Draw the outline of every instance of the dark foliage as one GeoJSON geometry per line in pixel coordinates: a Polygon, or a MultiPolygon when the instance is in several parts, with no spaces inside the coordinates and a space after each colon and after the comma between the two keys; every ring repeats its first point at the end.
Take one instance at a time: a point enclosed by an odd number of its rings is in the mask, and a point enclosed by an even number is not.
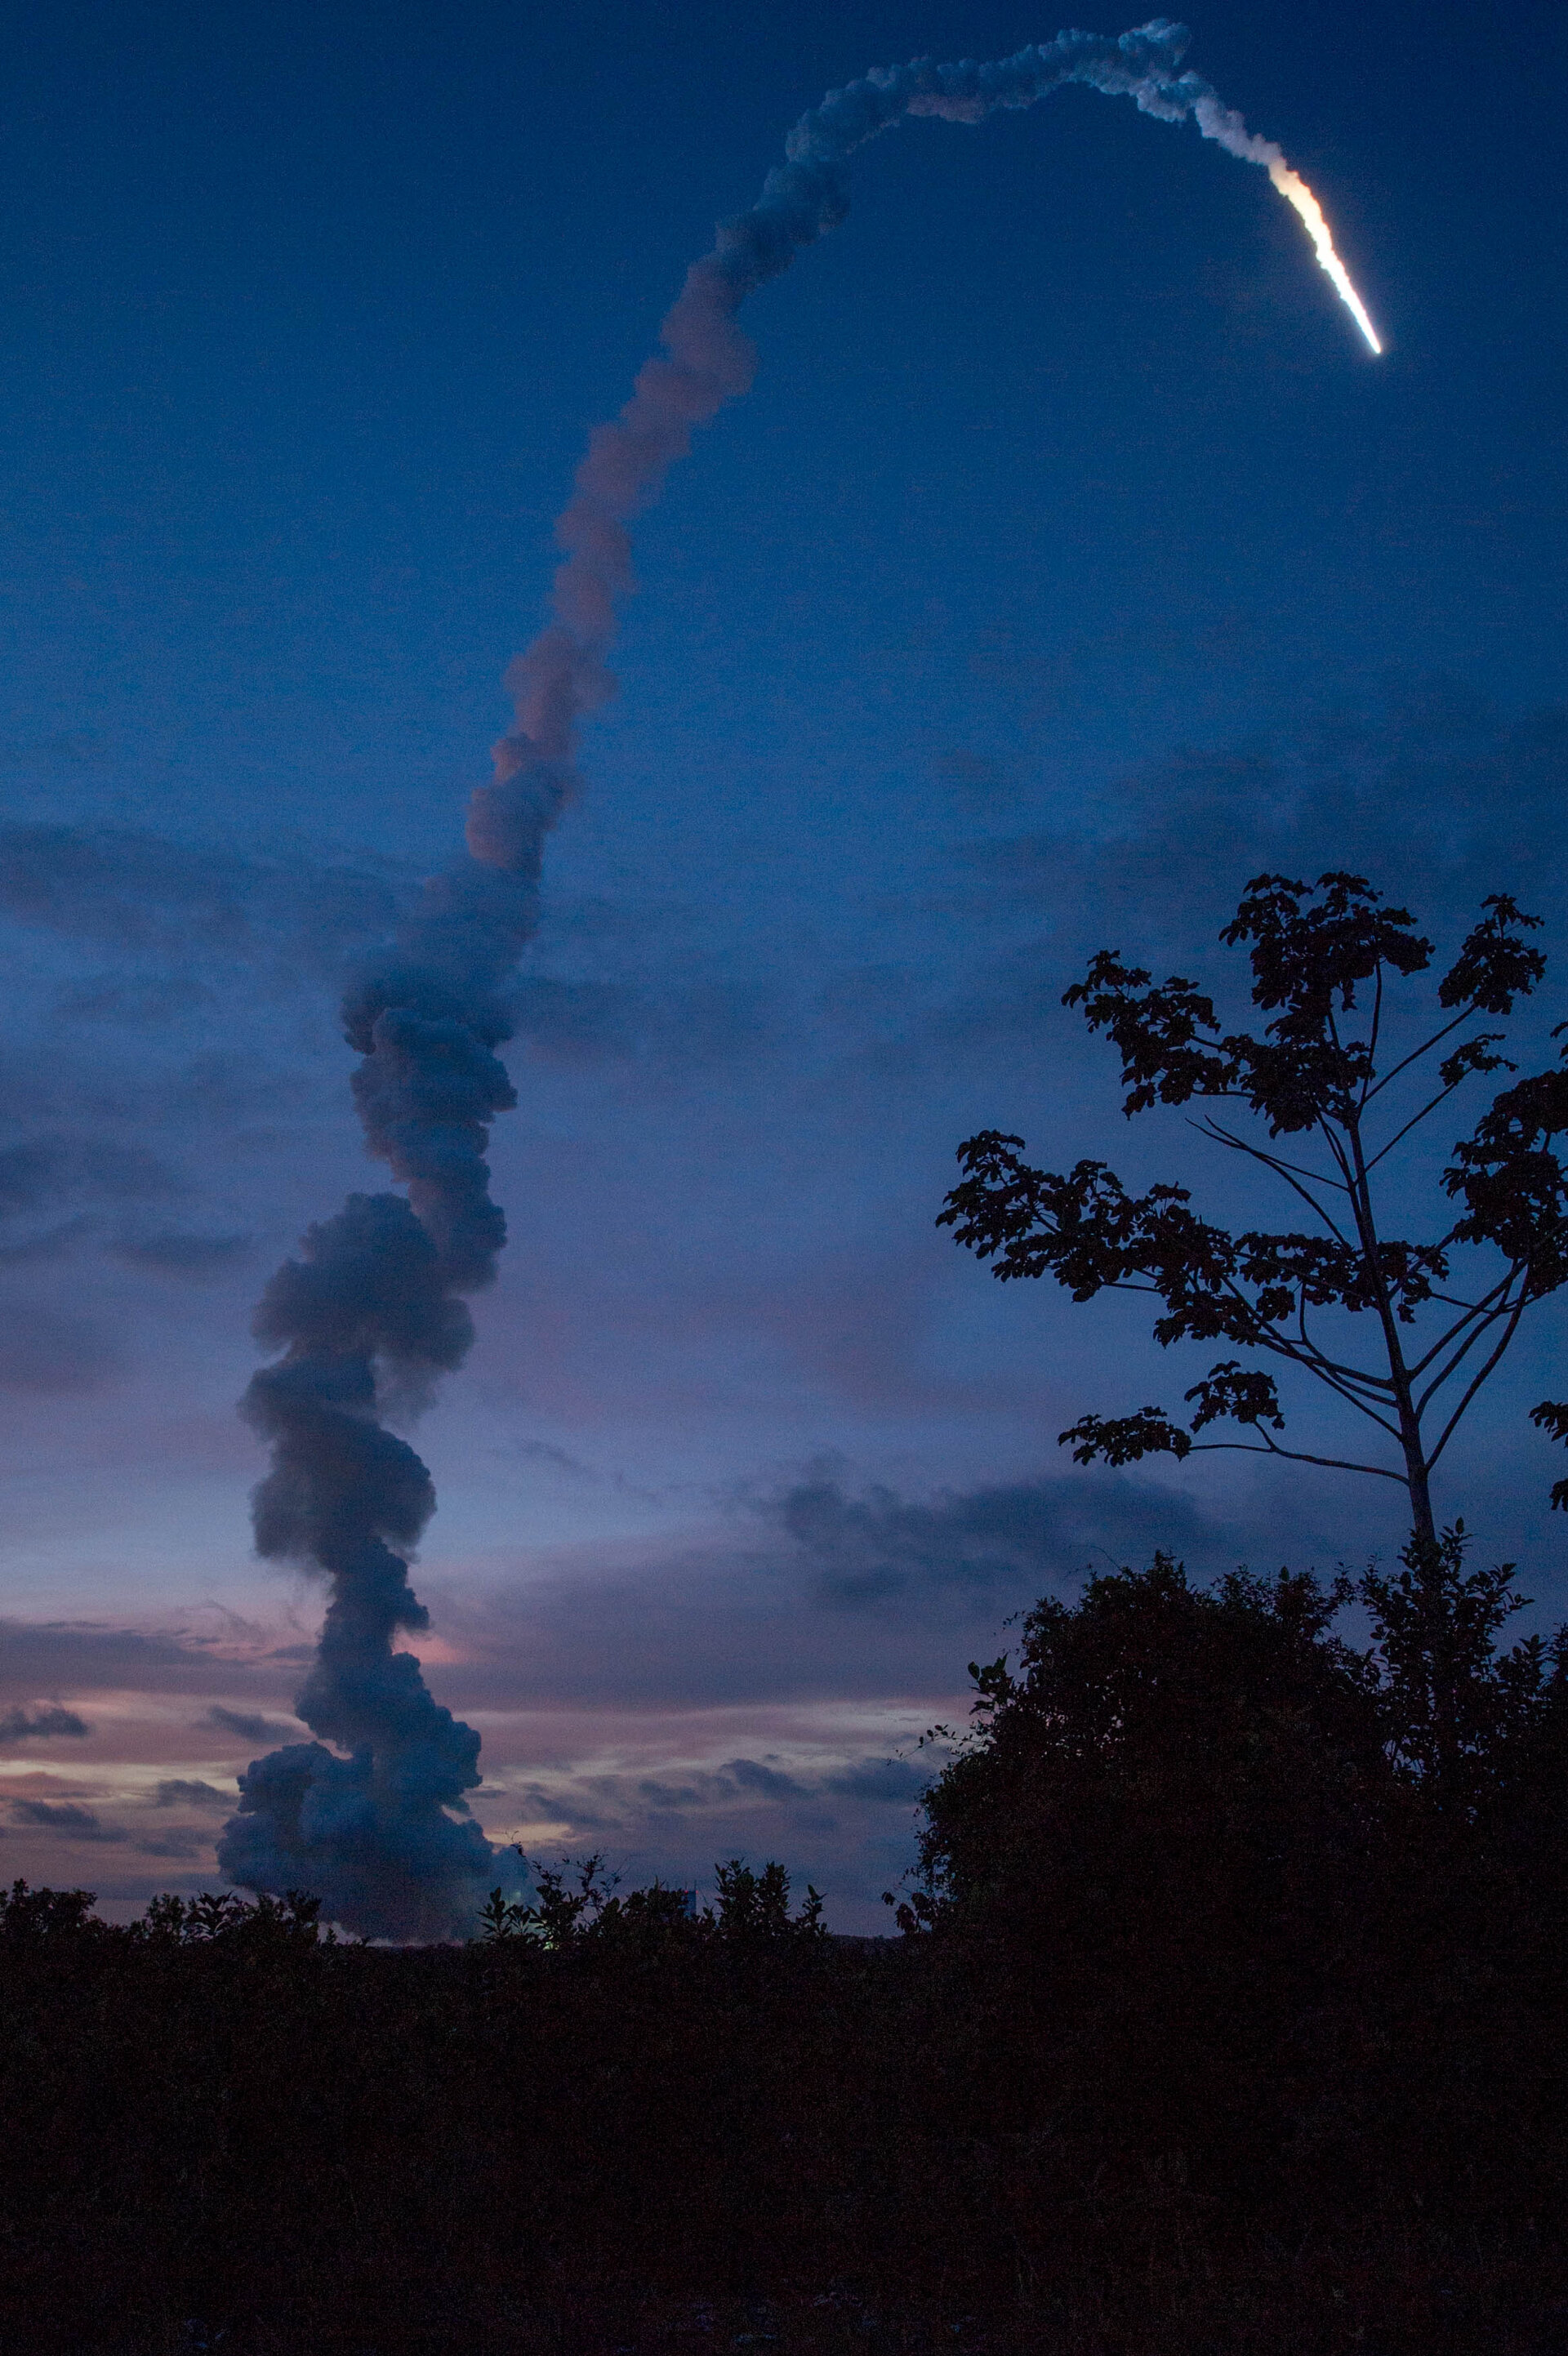
{"type": "Polygon", "coordinates": [[[757,1874],[738,1858],[714,1866],[718,1906],[696,1913],[685,1891],[658,1883],[618,1897],[618,1874],[607,1874],[601,1853],[531,1869],[537,1893],[534,1903],[507,1900],[500,1887],[494,1890],[480,1914],[480,1938],[485,1944],[531,1937],[551,1951],[592,1943],[600,1948],[720,1942],[733,1948],[783,1946],[822,1939],[822,1897],[810,1884],[802,1908],[791,1915],[789,1878],[781,1865],[770,1862],[757,1874]]]}
{"type": "MultiPolygon", "coordinates": [[[[1539,925],[1505,895],[1492,895],[1435,991],[1442,1020],[1409,1045],[1393,1034],[1389,986],[1426,971],[1434,951],[1405,910],[1387,908],[1365,878],[1331,871],[1314,885],[1271,874],[1252,880],[1221,940],[1249,948],[1253,1004],[1273,1017],[1259,1034],[1223,1032],[1212,1001],[1182,975],[1154,985],[1150,973],[1102,950],[1063,998],[1120,1050],[1125,1114],[1198,1100],[1235,1100],[1274,1139],[1304,1140],[1286,1155],[1209,1117],[1197,1124],[1212,1141],[1249,1157],[1311,1211],[1314,1232],[1225,1231],[1196,1215],[1187,1188],[1163,1183],[1133,1197],[1104,1162],[1082,1160],[1064,1175],[1028,1166],[1020,1137],[986,1130],[959,1148],[965,1174],[939,1217],[1003,1280],[1051,1276],[1079,1302],[1108,1290],[1146,1292],[1162,1305],[1152,1329],[1158,1342],[1227,1342],[1310,1375],[1393,1443],[1372,1463],[1287,1446],[1273,1371],[1226,1358],[1185,1394],[1197,1407],[1187,1430],[1155,1404],[1112,1418],[1089,1412],[1059,1437],[1081,1463],[1231,1447],[1402,1481],[1419,1538],[1436,1544],[1430,1476],[1469,1404],[1507,1351],[1525,1313],[1568,1281],[1568,1174],[1552,1146],[1568,1129],[1568,1070],[1547,1070],[1504,1089],[1454,1153],[1441,1183],[1461,1215],[1426,1242],[1382,1233],[1378,1166],[1471,1076],[1509,1067],[1479,1018],[1504,1016],[1541,980],[1546,960],[1524,936],[1539,925]],[[1377,1333],[1369,1365],[1360,1360],[1322,1312],[1370,1321],[1377,1333]],[[1387,1119],[1387,1087],[1418,1081],[1416,1108],[1387,1119]],[[1456,1246],[1481,1251],[1472,1280],[1451,1274],[1456,1246]],[[1244,1440],[1195,1437],[1222,1420],[1251,1432],[1244,1440]],[[1433,1084],[1421,1078],[1443,1046],[1433,1084]]],[[[1568,1409],[1544,1401],[1532,1419],[1557,1438],[1568,1437],[1568,1409]]],[[[1568,1480],[1552,1489],[1552,1504],[1568,1505],[1568,1480]]]]}
{"type": "Polygon", "coordinates": [[[0,2348],[6,2356],[160,2356],[220,2347],[231,2356],[695,2349],[1063,2351],[1063,2356],[1542,2356],[1568,2346],[1568,2270],[1556,2225],[1567,2190],[1568,1691],[1563,1641],[1499,1646],[1515,1601],[1509,1570],[1470,1571],[1457,1529],[1359,1583],[1373,1641],[1362,1653],[1336,1632],[1350,1583],[1237,1573],[1202,1592],[1165,1557],[1028,1614],[1017,1657],[974,1667],[976,1718],[934,1786],[901,1940],[832,1940],[778,1867],[722,1866],[714,1907],[660,1887],[621,1893],[596,1858],[537,1870],[528,1903],[498,1890],[467,1948],[373,1950],[321,1934],[310,1899],[165,1898],[126,1929],[99,1922],[89,1892],[13,1890],[0,1912],[0,2348]]]}

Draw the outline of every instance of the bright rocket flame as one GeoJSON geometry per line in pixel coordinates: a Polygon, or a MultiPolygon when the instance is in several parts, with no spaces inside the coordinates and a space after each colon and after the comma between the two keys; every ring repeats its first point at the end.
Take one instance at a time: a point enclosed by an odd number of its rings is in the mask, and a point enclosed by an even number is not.
{"type": "Polygon", "coordinates": [[[1272,184],[1299,215],[1313,242],[1318,262],[1356,321],[1373,354],[1381,354],[1383,348],[1364,305],[1333,244],[1331,233],[1321,208],[1310,187],[1282,157],[1270,159],[1267,166],[1272,184]]]}
{"type": "Polygon", "coordinates": [[[1319,204],[1309,187],[1289,165],[1277,143],[1250,132],[1239,112],[1225,106],[1208,86],[1200,84],[1189,104],[1200,133],[1236,157],[1266,169],[1273,186],[1298,214],[1314,243],[1316,258],[1356,321],[1373,354],[1381,354],[1383,348],[1362,302],[1334,248],[1331,234],[1319,204]]]}

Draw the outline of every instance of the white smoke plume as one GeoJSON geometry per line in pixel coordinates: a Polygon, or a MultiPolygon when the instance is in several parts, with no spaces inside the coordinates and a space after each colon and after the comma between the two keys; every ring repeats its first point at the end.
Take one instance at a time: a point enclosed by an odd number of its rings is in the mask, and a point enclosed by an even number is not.
{"type": "Polygon", "coordinates": [[[397,946],[349,996],[345,1033],[364,1058],[353,1085],[368,1145],[407,1193],[352,1196],[273,1278],[257,1310],[256,1334],[283,1354],[252,1380],[242,1411],[272,1445],[273,1467],[253,1497],[257,1551],[315,1568],[333,1583],[317,1658],[296,1708],[319,1741],[287,1746],[250,1765],[219,1854],[231,1879],[262,1890],[302,1887],[321,1898],[326,1917],[372,1937],[440,1938],[467,1929],[493,1858],[465,1798],[478,1783],[478,1737],[433,1699],[413,1655],[393,1649],[396,1633],[428,1624],[407,1580],[408,1558],[435,1503],[426,1467],[381,1418],[418,1407],[438,1376],[459,1365],[473,1336],[464,1296],[491,1282],[506,1222],[489,1194],[488,1128],[516,1098],[495,1051],[510,1033],[504,986],[534,922],[542,841],[574,787],[579,723],[613,691],[605,664],[620,600],[633,588],[628,523],[654,499],[693,431],[751,384],[755,353],[735,322],[743,301],[846,214],[845,163],[863,144],[910,116],[975,124],[998,110],[1025,108],[1069,82],[1133,99],[1142,112],[1172,123],[1190,119],[1231,154],[1265,166],[1331,256],[1321,212],[1273,144],[1255,138],[1199,76],[1179,72],[1186,29],[1160,18],[1115,38],[1069,31],[1001,61],[877,68],[801,117],[754,207],[719,228],[714,251],[695,262],[621,413],[594,432],[555,534],[564,555],[553,579],[551,622],[508,669],[517,725],[495,748],[495,778],[473,794],[466,829],[467,858],[427,886],[424,906],[397,946]]]}
{"type": "Polygon", "coordinates": [[[494,748],[498,782],[475,793],[466,835],[473,857],[508,864],[514,781],[570,757],[577,722],[613,691],[604,663],[619,601],[634,587],[628,524],[657,498],[669,466],[688,452],[692,431],[751,384],[756,355],[735,320],[745,299],[788,267],[797,252],[844,220],[849,205],[844,166],[858,147],[912,116],[977,124],[997,111],[1025,109],[1069,83],[1133,99],[1142,112],[1173,123],[1189,119],[1233,156],[1261,166],[1305,221],[1322,260],[1374,349],[1381,348],[1331,244],[1320,209],[1274,143],[1255,136],[1199,75],[1178,70],[1189,37],[1186,27],[1159,17],[1114,38],[1069,30],[1000,61],[939,64],[928,59],[872,70],[802,116],[786,140],[786,162],[770,171],[756,205],[719,229],[714,250],[691,266],[682,293],[660,326],[661,352],[647,360],[618,418],[595,430],[555,534],[565,557],[553,580],[553,621],[511,665],[505,682],[516,700],[517,728],[494,748]]]}

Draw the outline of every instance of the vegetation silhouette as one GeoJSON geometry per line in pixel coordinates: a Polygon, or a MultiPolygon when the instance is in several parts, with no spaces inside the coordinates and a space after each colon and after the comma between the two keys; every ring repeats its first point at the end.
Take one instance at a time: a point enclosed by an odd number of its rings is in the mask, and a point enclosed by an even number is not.
{"type": "MultiPolygon", "coordinates": [[[[1508,1016],[1543,978],[1546,959],[1525,936],[1541,923],[1495,894],[1436,987],[1437,1019],[1412,1040],[1396,1023],[1395,987],[1429,969],[1434,950],[1406,909],[1388,907],[1364,877],[1331,870],[1314,885],[1268,873],[1251,882],[1221,941],[1250,948],[1252,1002],[1271,1016],[1260,1033],[1223,1031],[1211,1000],[1180,974],[1155,985],[1148,971],[1101,950],[1063,998],[1119,1048],[1127,1117],[1158,1105],[1238,1103],[1274,1141],[1300,1139],[1320,1157],[1314,1167],[1209,1114],[1196,1124],[1204,1135],[1280,1181],[1312,1213],[1316,1231],[1227,1231],[1194,1213],[1187,1187],[1163,1183],[1133,1196],[1104,1162],[1083,1159],[1063,1175],[1026,1165],[1019,1136],[983,1130],[958,1149],[965,1174],[939,1217],[1004,1280],[1050,1275],[1081,1302],[1106,1290],[1144,1293],[1158,1300],[1157,1341],[1222,1341],[1307,1374],[1392,1442],[1392,1463],[1285,1446],[1276,1377],[1268,1365],[1224,1358],[1185,1394],[1196,1408],[1186,1430],[1156,1405],[1112,1418],[1089,1412],[1059,1437],[1079,1461],[1124,1464],[1154,1453],[1232,1448],[1396,1480],[1407,1489],[1414,1538],[1428,1554],[1438,1545],[1431,1475],[1472,1401],[1509,1349],[1527,1312],[1568,1283],[1568,1176],[1552,1145],[1568,1128],[1568,1070],[1549,1068],[1502,1089],[1442,1173],[1441,1186],[1460,1214],[1425,1243],[1391,1237],[1382,1228],[1378,1168],[1472,1076],[1511,1068],[1484,1019],[1508,1016]],[[1322,1328],[1321,1312],[1369,1320],[1377,1333],[1370,1364],[1353,1362],[1322,1328]],[[1469,1297],[1447,1290],[1457,1248],[1479,1249],[1484,1267],[1469,1297]],[[1391,1113],[1383,1092],[1398,1081],[1421,1085],[1414,1110],[1391,1113]],[[1225,1421],[1250,1431],[1250,1440],[1196,1438],[1225,1421]]],[[[1542,1401],[1532,1419],[1568,1441],[1568,1404],[1542,1401]]],[[[1552,1505],[1568,1505],[1568,1479],[1553,1486],[1552,1505]]]]}
{"type": "Polygon", "coordinates": [[[772,1945],[824,1937],[822,1897],[810,1884],[799,1912],[789,1912],[790,1878],[780,1864],[769,1861],[758,1874],[739,1858],[714,1864],[717,1906],[695,1909],[693,1893],[658,1881],[618,1897],[619,1875],[607,1871],[603,1853],[532,1866],[521,1847],[516,1850],[538,1893],[533,1902],[507,1899],[500,1886],[493,1889],[479,1915],[479,1938],[485,1944],[530,1936],[553,1952],[594,1941],[600,1944],[674,1936],[699,1943],[711,1939],[772,1945]]]}
{"type": "MultiPolygon", "coordinates": [[[[1343,1462],[1282,1446],[1271,1360],[1310,1372],[1389,1438],[1413,1524],[1398,1564],[1351,1576],[1236,1569],[1203,1588],[1167,1553],[1033,1606],[1014,1651],[971,1667],[974,1707],[919,1804],[917,1856],[886,1940],[834,1939],[780,1864],[719,1863],[711,1905],[658,1883],[624,1891],[601,1854],[532,1864],[530,1896],[494,1888],[467,1944],[381,1948],[338,1939],[313,1894],[160,1896],[130,1925],[103,1922],[90,1891],[12,1888],[0,1910],[0,2356],[432,2356],[756,2349],[1136,2356],[1568,2356],[1568,1630],[1507,1642],[1520,1598],[1512,1564],[1472,1568],[1466,1527],[1433,1517],[1432,1467],[1527,1312],[1568,1279],[1568,1203],[1552,1141],[1568,1124],[1568,1075],[1550,1070],[1505,1087],[1442,1173],[1458,1216],[1427,1243],[1385,1237],[1372,1183],[1386,1155],[1470,1076],[1500,1068],[1495,1017],[1541,979],[1528,917],[1495,896],[1437,990],[1444,1024],[1392,1049],[1384,983],[1424,971],[1431,948],[1359,878],[1333,873],[1313,888],[1261,877],[1224,937],[1250,943],[1263,1035],[1223,1034],[1206,998],[1101,956],[1069,996],[1122,1047],[1129,1108],[1236,1096],[1278,1137],[1312,1132],[1328,1165],[1315,1171],[1211,1119],[1204,1127],[1313,1203],[1321,1234],[1230,1233],[1197,1218],[1176,1186],[1132,1198],[1102,1163],[1058,1177],[1026,1167],[1016,1138],[976,1137],[944,1217],[1002,1274],[1156,1294],[1161,1339],[1219,1338],[1264,1360],[1212,1366],[1187,1431],[1155,1408],[1065,1433],[1081,1460],[1186,1452],[1227,1416],[1273,1453],[1343,1462]],[[1402,1128],[1369,1134],[1382,1088],[1444,1048],[1434,1090],[1402,1128]],[[1328,1312],[1371,1319],[1382,1356],[1354,1366],[1321,1331],[1328,1312]],[[1469,1296],[1446,1290],[1461,1246],[1497,1256],[1469,1296]]],[[[1545,1401],[1536,1420],[1568,1439],[1568,1407],[1545,1401]]]]}
{"type": "Polygon", "coordinates": [[[1473,1571],[1461,1528],[1439,1536],[1435,1581],[1414,1538],[1400,1568],[1359,1580],[1236,1571],[1202,1589],[1167,1555],[1033,1607],[1014,1656],[971,1666],[976,1709],[923,1802],[918,1862],[894,1939],[836,1940],[778,1865],[721,1864],[711,1906],[660,1885],[623,1892],[598,1856],[536,1867],[527,1901],[497,1890],[467,1946],[379,1948],[336,1941],[311,1898],[162,1897],[129,1926],[102,1923],[89,1892],[14,1889],[0,1904],[0,2349],[139,2356],[220,2344],[231,2356],[696,2349],[1063,2351],[1063,2356],[1545,2356],[1568,2345],[1568,2257],[1555,2224],[1568,2190],[1567,1635],[1504,1644],[1518,1599],[1509,1568],[1473,1571]],[[1359,1602],[1370,1641],[1350,1641],[1342,1614],[1359,1602]]]}

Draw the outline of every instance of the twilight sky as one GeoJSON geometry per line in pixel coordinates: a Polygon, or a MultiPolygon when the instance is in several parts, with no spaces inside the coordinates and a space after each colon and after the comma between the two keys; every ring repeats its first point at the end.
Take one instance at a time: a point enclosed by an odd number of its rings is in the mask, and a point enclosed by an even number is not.
{"type": "MultiPolygon", "coordinates": [[[[435,1692],[484,1732],[483,1826],[543,1852],[599,1847],[631,1877],[707,1880],[715,1856],[779,1857],[827,1892],[835,1927],[884,1929],[876,1894],[908,1861],[922,1728],[963,1714],[966,1661],[999,1651],[1018,1606],[1165,1544],[1205,1578],[1240,1560],[1329,1568],[1399,1544],[1396,1489],[1219,1459],[1124,1474],[1072,1468],[1054,1434],[1081,1411],[1178,1399],[1208,1355],[1153,1349],[1133,1305],[997,1285],[933,1226],[961,1136],[1000,1125],[1054,1166],[1100,1153],[1129,1177],[1187,1176],[1221,1215],[1243,1205],[1176,1114],[1124,1127],[1112,1056],[1058,1001],[1098,946],[1220,977],[1217,926],[1257,869],[1359,865],[1449,945],[1486,891],[1516,890],[1560,958],[1565,826],[1563,16],[1541,0],[1514,11],[1212,0],[1189,59],[1314,184],[1389,349],[1373,361],[1267,181],[1198,139],[1079,90],[979,128],[909,123],[856,158],[851,219],[746,309],[761,367],[643,521],[614,702],[588,731],[586,794],[553,837],[493,1164],[512,1238],[473,1355],[416,1430],[441,1497],[414,1578],[435,1625],[416,1644],[435,1692]]],[[[334,1012],[343,975],[457,844],[463,804],[509,712],[499,673],[541,619],[557,512],[589,426],[618,408],[687,263],[755,193],[800,110],[878,61],[1004,54],[1058,27],[1000,0],[447,6],[282,0],[263,11],[67,2],[14,28],[0,100],[0,467],[5,512],[0,737],[0,1874],[92,1886],[114,1912],[205,1880],[239,1766],[289,1732],[320,1592],[252,1557],[246,1498],[263,1460],[232,1408],[255,1363],[250,1306],[303,1226],[384,1176],[364,1159],[334,1012]]],[[[1562,1315],[1549,1307],[1451,1456],[1441,1494],[1556,1618],[1568,1609],[1554,1455],[1521,1412],[1553,1385],[1562,1315]]],[[[1539,1053],[1568,1001],[1550,981],[1520,1038],[1539,1053]]]]}

